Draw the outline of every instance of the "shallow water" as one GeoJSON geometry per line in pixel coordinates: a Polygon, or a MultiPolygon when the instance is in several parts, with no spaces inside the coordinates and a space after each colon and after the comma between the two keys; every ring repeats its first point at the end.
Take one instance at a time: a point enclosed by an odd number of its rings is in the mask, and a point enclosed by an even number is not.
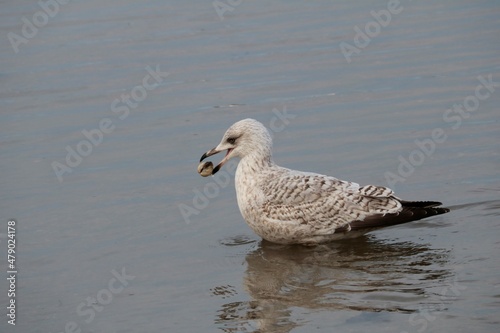
{"type": "MultiPolygon", "coordinates": [[[[170,5],[160,1],[125,1],[68,2],[15,52],[7,37],[10,31],[22,36],[23,16],[30,20],[41,10],[35,1],[1,3],[0,94],[0,170],[0,221],[17,220],[17,331],[28,332],[308,332],[444,332],[494,332],[499,327],[500,268],[500,176],[499,85],[478,90],[482,97],[472,112],[448,113],[454,104],[473,103],[480,77],[500,82],[500,6],[493,2],[443,1],[401,1],[397,14],[347,61],[340,48],[342,42],[354,45],[355,29],[375,21],[369,11],[387,10],[387,1],[285,2],[242,1],[220,19],[210,1],[185,1],[170,5]],[[228,125],[244,117],[254,117],[273,130],[275,162],[288,167],[331,175],[365,184],[391,185],[400,197],[410,200],[440,200],[453,210],[448,214],[371,233],[367,237],[317,247],[281,246],[261,241],[245,224],[237,207],[233,181],[234,163],[226,166],[217,178],[201,178],[196,172],[199,156],[217,144],[228,125]],[[58,179],[52,163],[66,164],[67,147],[89,153],[67,171],[58,179]],[[85,145],[84,129],[95,134],[100,125],[108,132],[92,137],[99,144],[85,145]],[[121,94],[137,96],[126,104],[121,94]],[[163,74],[154,81],[151,71],[163,74]]],[[[0,229],[1,269],[6,276],[7,227],[0,229]]],[[[5,310],[8,286],[0,282],[0,300],[5,310]]],[[[5,315],[0,321],[1,332],[14,332],[5,315]]]]}

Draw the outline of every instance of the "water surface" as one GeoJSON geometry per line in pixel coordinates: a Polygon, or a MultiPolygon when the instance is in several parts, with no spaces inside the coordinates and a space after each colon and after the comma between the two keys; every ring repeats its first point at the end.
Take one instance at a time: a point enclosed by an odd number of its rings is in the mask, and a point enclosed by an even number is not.
{"type": "MultiPolygon", "coordinates": [[[[42,9],[33,1],[2,3],[0,30],[4,39],[0,51],[0,129],[1,168],[0,220],[17,219],[18,307],[17,328],[8,325],[5,314],[0,322],[1,332],[62,332],[79,328],[83,332],[438,332],[494,332],[499,326],[500,138],[499,121],[500,87],[495,86],[470,114],[445,113],[474,94],[483,77],[500,83],[500,6],[494,2],[440,1],[401,1],[400,11],[348,62],[339,45],[343,42],[355,45],[355,27],[362,29],[375,18],[369,12],[387,10],[387,1],[283,2],[244,1],[220,18],[211,2],[121,1],[77,1],[66,4],[15,52],[6,36],[10,31],[22,36],[23,16],[30,20],[42,9]],[[291,168],[327,174],[365,184],[392,185],[399,196],[409,200],[439,200],[452,209],[451,213],[371,233],[363,238],[316,247],[280,246],[261,241],[245,224],[237,207],[231,168],[224,168],[226,179],[201,178],[195,171],[200,155],[217,144],[227,127],[243,117],[254,117],[273,129],[275,162],[291,168]],[[96,139],[89,153],[59,180],[53,168],[54,161],[65,165],[68,150],[86,149],[84,131],[95,133],[103,121],[114,128],[96,139]],[[423,150],[415,142],[429,142],[436,128],[446,135],[402,180],[388,184],[387,173],[399,175],[400,163],[423,150]],[[149,68],[167,74],[140,96],[149,68]],[[138,97],[129,104],[122,99],[129,95],[138,97]],[[277,114],[291,115],[281,123],[277,114]],[[210,198],[199,199],[204,190],[210,198]]],[[[7,303],[6,281],[0,284],[0,300],[4,309],[7,303]]],[[[6,252],[6,226],[2,224],[0,248],[6,252]]],[[[2,258],[1,269],[6,275],[6,261],[2,258]]]]}

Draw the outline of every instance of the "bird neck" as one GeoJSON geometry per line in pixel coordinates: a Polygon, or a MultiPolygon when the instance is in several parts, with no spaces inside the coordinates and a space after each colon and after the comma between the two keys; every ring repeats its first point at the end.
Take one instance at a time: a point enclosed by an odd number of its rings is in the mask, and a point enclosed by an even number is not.
{"type": "Polygon", "coordinates": [[[248,174],[258,173],[259,172],[266,168],[272,167],[274,164],[271,153],[269,152],[265,152],[257,151],[259,152],[254,152],[246,156],[241,159],[238,167],[243,173],[248,174]]]}

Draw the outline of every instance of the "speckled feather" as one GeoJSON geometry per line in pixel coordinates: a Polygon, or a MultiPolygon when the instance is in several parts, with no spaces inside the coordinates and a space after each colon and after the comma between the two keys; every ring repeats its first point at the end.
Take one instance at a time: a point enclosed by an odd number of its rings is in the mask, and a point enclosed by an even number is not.
{"type": "Polygon", "coordinates": [[[272,142],[270,134],[262,124],[252,119],[245,119],[234,124],[226,132],[221,142],[213,151],[230,149],[231,155],[226,158],[237,156],[241,158],[236,172],[235,183],[238,203],[241,213],[251,228],[264,239],[274,242],[288,244],[292,243],[315,244],[343,238],[355,237],[379,227],[407,222],[428,216],[445,213],[449,209],[437,207],[438,202],[407,202],[395,197],[392,190],[385,187],[369,185],[363,186],[324,175],[287,169],[274,164],[271,156],[272,142]],[[233,146],[227,143],[228,138],[238,138],[233,146]]]}

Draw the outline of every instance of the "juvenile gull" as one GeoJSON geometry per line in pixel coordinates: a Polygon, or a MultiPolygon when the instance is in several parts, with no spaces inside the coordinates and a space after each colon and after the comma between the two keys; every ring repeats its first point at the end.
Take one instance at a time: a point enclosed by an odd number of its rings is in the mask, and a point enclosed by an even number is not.
{"type": "Polygon", "coordinates": [[[293,170],[278,166],[272,161],[272,139],[266,127],[254,119],[244,119],[234,124],[227,130],[218,146],[207,152],[201,157],[200,162],[210,156],[226,150],[226,155],[220,163],[213,168],[212,175],[216,173],[230,158],[239,156],[240,160],[236,171],[235,182],[238,206],[243,217],[256,234],[269,241],[284,244],[303,244],[312,245],[340,239],[356,237],[381,227],[404,223],[448,212],[448,208],[438,207],[442,203],[431,201],[404,201],[395,196],[392,190],[386,187],[369,185],[364,186],[324,175],[293,170]]]}

